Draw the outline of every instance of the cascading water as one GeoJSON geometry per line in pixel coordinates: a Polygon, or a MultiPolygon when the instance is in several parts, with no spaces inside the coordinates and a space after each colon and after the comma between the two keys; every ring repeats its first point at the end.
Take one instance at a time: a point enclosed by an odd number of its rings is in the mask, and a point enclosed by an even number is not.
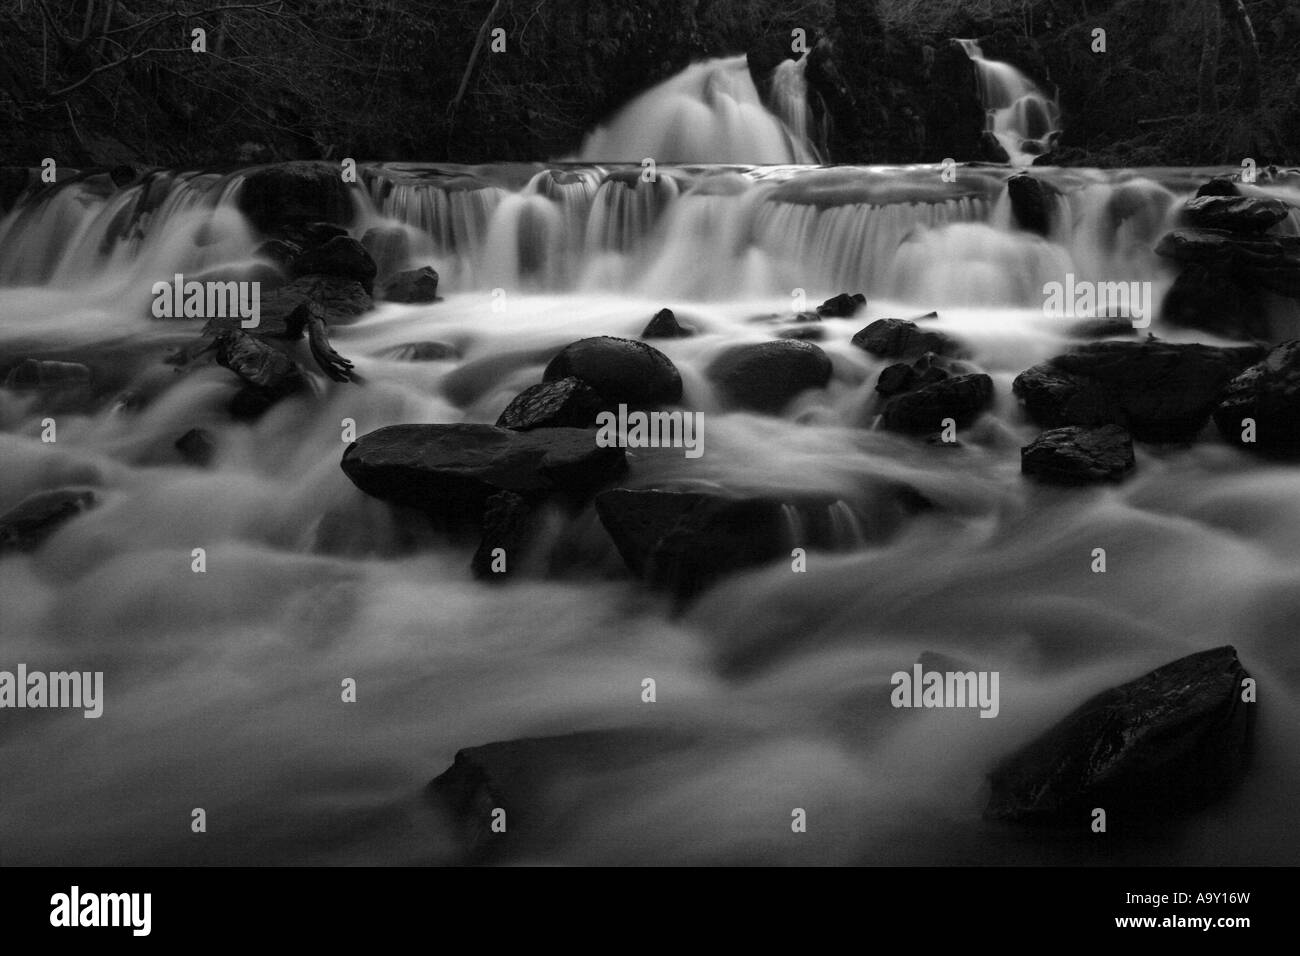
{"type": "Polygon", "coordinates": [[[1060,132],[1060,118],[1058,105],[1049,98],[1026,76],[1008,63],[985,59],[978,42],[972,39],[959,39],[960,43],[975,67],[980,100],[987,113],[987,127],[1004,149],[1013,165],[1024,166],[1031,165],[1036,157],[1050,150],[1060,132]]]}
{"type": "Polygon", "coordinates": [[[777,68],[774,84],[780,117],[766,109],[749,73],[745,55],[698,62],[629,102],[608,123],[587,136],[578,156],[582,162],[640,162],[649,157],[659,164],[679,163],[804,164],[818,161],[807,137],[808,124],[801,63],[777,68]]]}
{"type": "MultiPolygon", "coordinates": [[[[1165,276],[1150,250],[1181,199],[1213,171],[1045,171],[1064,197],[1048,239],[1016,229],[1000,214],[1005,173],[972,167],[948,185],[935,167],[778,170],[661,166],[653,183],[635,166],[435,167],[406,165],[366,168],[351,234],[396,227],[407,239],[402,265],[433,264],[443,276],[442,302],[383,305],[333,333],[365,384],[318,386],[246,424],[226,414],[234,376],[215,366],[180,375],[159,359],[202,323],[149,317],[149,284],[178,270],[216,275],[255,267],[257,238],[235,206],[243,175],[159,176],[117,193],[87,181],[29,198],[0,225],[0,356],[80,360],[105,379],[103,402],[57,415],[57,442],[40,440],[48,411],[40,394],[0,388],[0,511],[42,488],[92,485],[102,501],[33,554],[0,560],[0,647],[7,662],[104,669],[107,701],[102,721],[12,710],[0,724],[0,821],[6,863],[297,863],[436,862],[448,859],[454,831],[419,796],[462,746],[626,724],[641,717],[640,680],[657,678],[662,720],[701,734],[706,743],[602,779],[604,800],[580,803],[545,860],[576,863],[728,861],[942,863],[1293,863],[1293,850],[1276,834],[1300,830],[1299,650],[1289,634],[1300,608],[1300,478],[1221,444],[1139,449],[1137,476],[1115,489],[1055,493],[1021,480],[1018,449],[1036,434],[1009,392],[1016,373],[1068,347],[1067,323],[1042,314],[1042,283],[1071,270],[1081,277],[1165,276]],[[468,574],[472,546],[427,535],[355,489],[339,471],[341,421],[360,433],[396,422],[491,422],[563,344],[590,335],[634,336],[666,304],[699,334],[655,343],[681,371],[687,404],[707,415],[705,455],[638,453],[635,484],[825,497],[838,551],[810,554],[807,574],[781,564],[727,580],[681,616],[619,577],[621,562],[593,514],[551,521],[542,543],[553,577],[489,587],[468,574]],[[1138,846],[1014,839],[979,822],[988,769],[1088,696],[1183,654],[1231,642],[1270,694],[1261,715],[1255,783],[1195,819],[1195,839],[1153,838],[1138,846]],[[874,318],[932,310],[995,381],[996,405],[949,450],[872,428],[873,386],[887,363],[849,343],[874,318]],[[724,410],[704,371],[725,347],[772,339],[775,322],[836,292],[862,290],[870,302],[859,316],[819,322],[834,378],[777,417],[724,410]],[[888,678],[927,651],[948,653],[1002,673],[1000,719],[890,709],[888,678]],[[871,488],[903,482],[934,506],[883,543],[871,488]],[[212,433],[216,456],[206,470],[181,465],[172,444],[194,426],[212,433]],[[432,340],[454,349],[436,362],[395,361],[393,347],[432,340]],[[222,823],[196,842],[186,824],[195,805],[222,823]],[[807,807],[818,825],[791,842],[789,807],[807,807]],[[356,678],[362,704],[339,704],[340,679],[356,678]],[[1109,550],[1112,573],[1088,572],[1093,547],[1109,550]],[[207,549],[207,572],[191,572],[196,547],[207,549]]],[[[1300,202],[1300,190],[1277,184],[1257,191],[1300,202]]]]}

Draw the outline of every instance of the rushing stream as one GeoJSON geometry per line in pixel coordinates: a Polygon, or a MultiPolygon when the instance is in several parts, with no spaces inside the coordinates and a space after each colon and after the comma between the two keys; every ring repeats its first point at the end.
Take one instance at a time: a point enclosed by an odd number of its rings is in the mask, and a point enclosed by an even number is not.
{"type": "MultiPolygon", "coordinates": [[[[718,128],[719,116],[689,117],[679,137],[668,118],[619,166],[598,163],[624,117],[586,142],[583,164],[365,167],[351,233],[401,225],[412,240],[408,264],[436,267],[444,300],[425,305],[384,304],[332,334],[336,348],[355,362],[362,384],[316,383],[316,395],[285,400],[251,424],[225,414],[235,377],[215,365],[183,376],[161,358],[197,334],[201,321],[151,318],[150,286],[175,274],[251,274],[257,237],[235,207],[243,173],[163,174],[121,191],[79,182],[22,204],[0,224],[0,355],[58,357],[120,372],[94,411],[51,412],[33,393],[0,389],[0,511],[39,489],[92,485],[102,500],[32,554],[0,560],[0,657],[36,667],[105,671],[104,716],[13,710],[0,723],[0,860],[5,863],[428,863],[449,858],[450,835],[421,792],[459,748],[493,741],[655,721],[701,735],[702,742],[604,780],[603,800],[580,803],[548,862],[1291,863],[1300,822],[1300,645],[1300,471],[1251,459],[1212,436],[1191,447],[1138,446],[1135,477],[1101,491],[1036,488],[1019,476],[1019,448],[1036,434],[1009,391],[1016,373],[1067,348],[1070,320],[1043,315],[1042,284],[1064,277],[1151,280],[1158,300],[1173,276],[1151,251],[1180,201],[1216,170],[1034,171],[1060,189],[1050,238],[1012,226],[1002,167],[963,166],[949,183],[938,168],[674,165],[671,147],[718,128]],[[629,484],[827,494],[868,515],[863,492],[876,478],[907,483],[936,505],[882,544],[858,516],[843,519],[841,552],[810,554],[807,574],[781,564],[726,580],[681,614],[631,580],[591,509],[547,529],[551,573],[500,586],[474,581],[468,568],[473,545],[428,535],[413,552],[395,546],[414,531],[340,472],[345,418],[361,433],[399,422],[491,422],[563,344],[594,334],[633,337],[666,305],[701,334],[655,343],[681,370],[687,407],[705,412],[705,455],[637,452],[629,484]],[[1090,695],[1185,654],[1230,642],[1262,688],[1257,756],[1248,786],[1188,821],[1135,842],[1048,841],[980,821],[991,766],[1090,695]],[[947,450],[873,428],[875,378],[886,364],[849,343],[871,319],[932,311],[996,383],[996,406],[947,450]],[[771,322],[845,290],[868,296],[863,314],[822,322],[834,380],[777,416],[723,411],[702,371],[725,346],[772,337],[771,322]],[[891,710],[888,678],[931,650],[1001,672],[999,719],[964,712],[891,710]],[[208,470],[180,464],[172,442],[197,425],[216,436],[216,459],[208,470]],[[460,357],[427,363],[393,359],[393,347],[428,339],[455,345],[460,357]],[[809,833],[792,839],[789,808],[807,808],[809,833]],[[641,155],[661,157],[654,182],[642,182],[641,155]],[[207,834],[190,832],[194,807],[207,810],[207,834]],[[357,703],[341,703],[340,682],[356,679],[357,703]],[[641,702],[643,678],[656,679],[658,702],[641,702]],[[1096,547],[1108,552],[1107,574],[1089,569],[1096,547]],[[143,190],[153,191],[148,214],[132,216],[143,190]],[[202,547],[207,572],[192,572],[192,549],[202,547]],[[40,440],[52,413],[58,441],[40,440]]],[[[735,156],[793,164],[812,158],[757,101],[742,62],[693,66],[654,108],[667,115],[707,98],[745,140],[735,156]]],[[[1300,202],[1300,187],[1283,179],[1250,189],[1300,202]]],[[[1171,341],[1216,341],[1156,324],[1149,330],[1171,341]]]]}

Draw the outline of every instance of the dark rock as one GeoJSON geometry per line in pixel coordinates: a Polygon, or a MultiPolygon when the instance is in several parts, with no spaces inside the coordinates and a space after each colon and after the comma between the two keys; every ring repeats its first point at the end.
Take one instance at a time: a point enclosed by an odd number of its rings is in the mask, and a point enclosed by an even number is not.
{"type": "Polygon", "coordinates": [[[1196,197],[1215,196],[1240,196],[1240,190],[1230,177],[1217,177],[1209,180],[1197,189],[1196,197]]]}
{"type": "Polygon", "coordinates": [[[816,312],[803,311],[794,314],[792,321],[799,324],[816,323],[822,321],[822,316],[816,312]]]}
{"type": "Polygon", "coordinates": [[[322,222],[310,222],[297,227],[292,231],[297,242],[305,249],[313,249],[324,245],[335,238],[350,236],[349,229],[335,223],[320,221],[322,222]]]}
{"type": "Polygon", "coordinates": [[[451,525],[480,522],[486,500],[498,491],[511,491],[531,498],[556,493],[578,501],[624,473],[626,464],[623,448],[597,448],[594,431],[566,428],[547,428],[524,432],[477,424],[410,424],[385,427],[364,435],[346,449],[340,466],[355,486],[374,497],[416,508],[451,525]]]}
{"type": "Polygon", "coordinates": [[[1175,229],[1161,238],[1155,247],[1157,254],[1185,263],[1203,264],[1237,280],[1287,297],[1300,298],[1300,236],[1245,234],[1209,229],[1175,229]]]}
{"type": "Polygon", "coordinates": [[[210,432],[201,428],[192,428],[175,441],[175,447],[180,453],[186,462],[201,467],[207,467],[211,462],[215,453],[215,441],[210,432]]]}
{"type": "Polygon", "coordinates": [[[89,385],[91,381],[91,371],[85,364],[61,361],[40,361],[28,358],[11,369],[5,379],[4,386],[10,389],[24,390],[37,389],[74,389],[89,385]]]}
{"type": "Polygon", "coordinates": [[[1120,317],[1100,317],[1080,320],[1069,327],[1067,334],[1075,338],[1092,339],[1097,339],[1123,335],[1130,336],[1135,334],[1136,330],[1131,319],[1120,317]]]}
{"type": "Polygon", "coordinates": [[[851,317],[866,305],[865,295],[861,293],[850,294],[846,293],[841,293],[820,304],[816,309],[818,316],[844,318],[851,317]]]}
{"type": "Polygon", "coordinates": [[[1229,443],[1270,456],[1289,459],[1300,457],[1300,341],[1293,340],[1277,346],[1260,362],[1248,368],[1229,383],[1213,415],[1216,426],[1229,443]],[[1255,421],[1255,443],[1241,442],[1246,417],[1255,421]]]}
{"type": "Polygon", "coordinates": [[[397,273],[383,283],[380,297],[387,301],[399,303],[430,303],[438,300],[437,292],[439,280],[438,274],[430,265],[397,273]]]}
{"type": "Polygon", "coordinates": [[[927,352],[933,352],[943,355],[958,355],[964,351],[960,343],[944,333],[932,330],[923,330],[913,321],[894,318],[887,318],[874,321],[854,335],[852,343],[870,353],[881,357],[892,358],[912,356],[927,352]]]}
{"type": "Polygon", "coordinates": [[[348,236],[337,236],[317,247],[306,251],[292,262],[290,268],[293,276],[324,276],[355,281],[360,284],[368,295],[373,295],[373,284],[377,271],[377,266],[369,254],[358,241],[348,236]]]}
{"type": "Polygon", "coordinates": [[[6,213],[13,209],[22,195],[27,190],[31,177],[27,168],[15,166],[0,166],[0,213],[6,213]]]}
{"type": "Polygon", "coordinates": [[[815,325],[800,325],[775,332],[777,337],[783,339],[815,342],[824,340],[826,336],[826,331],[823,327],[815,325]]]}
{"type": "Polygon", "coordinates": [[[1068,426],[1043,432],[1021,450],[1021,469],[1023,474],[1046,483],[1062,485],[1080,485],[1107,481],[1116,482],[1121,480],[1133,469],[1135,462],[1131,438],[1126,430],[1116,425],[1107,425],[1094,429],[1068,426]]]}
{"type": "Polygon", "coordinates": [[[911,366],[905,363],[896,363],[885,368],[879,376],[875,389],[883,395],[890,396],[912,389],[916,377],[916,373],[911,366]]]}
{"type": "Polygon", "coordinates": [[[605,336],[581,339],[568,345],[550,361],[544,372],[543,382],[550,382],[569,377],[576,377],[594,389],[611,405],[627,404],[630,408],[674,404],[682,398],[682,382],[677,369],[663,353],[641,341],[605,336]]]}
{"type": "Polygon", "coordinates": [[[1013,392],[1023,400],[1029,417],[1045,429],[1071,425],[1090,427],[1112,424],[1124,426],[1137,440],[1159,442],[1192,440],[1204,425],[1230,380],[1264,354],[1259,347],[1218,348],[1196,344],[1180,345],[1150,340],[1141,343],[1113,341],[1086,344],[1019,374],[1013,385],[1013,392]]]}
{"type": "Polygon", "coordinates": [[[237,418],[256,418],[273,404],[306,388],[307,382],[300,366],[288,356],[261,339],[238,330],[226,330],[218,333],[215,340],[217,362],[239,376],[248,386],[233,398],[230,410],[237,418]]]}
{"type": "Polygon", "coordinates": [[[540,383],[529,387],[513,398],[496,422],[497,427],[525,431],[536,428],[586,428],[595,427],[597,414],[605,407],[605,403],[597,392],[575,377],[568,377],[557,381],[540,383]]]}
{"type": "Polygon", "coordinates": [[[459,350],[450,343],[435,341],[405,343],[389,349],[383,353],[383,357],[399,361],[422,362],[448,360],[454,360],[460,357],[459,350]]]}
{"type": "Polygon", "coordinates": [[[458,751],[451,766],[427,786],[428,799],[455,825],[457,862],[489,863],[517,857],[541,858],[555,853],[592,799],[608,799],[611,789],[627,785],[629,772],[684,750],[696,742],[694,737],[675,730],[626,728],[496,742],[458,751]],[[491,831],[493,809],[505,810],[507,823],[505,832],[491,831]]]}
{"type": "Polygon", "coordinates": [[[1193,226],[1243,233],[1261,233],[1288,218],[1291,207],[1288,203],[1274,198],[1237,196],[1199,196],[1188,201],[1184,206],[1184,216],[1193,226]]]}
{"type": "Polygon", "coordinates": [[[695,334],[692,330],[684,327],[679,324],[673,311],[666,308],[661,310],[656,314],[645,328],[641,337],[645,339],[658,338],[672,338],[689,337],[695,334]]]}
{"type": "Polygon", "coordinates": [[[32,494],[0,517],[0,554],[12,551],[33,551],[68,520],[98,503],[93,490],[81,488],[66,488],[32,494]]]}
{"type": "Polygon", "coordinates": [[[1201,329],[1229,338],[1266,339],[1270,334],[1268,317],[1269,311],[1260,289],[1253,284],[1240,282],[1216,269],[1199,264],[1189,264],[1183,268],[1162,301],[1159,320],[1172,326],[1201,329]]]}
{"type": "MultiPolygon", "coordinates": [[[[259,323],[255,330],[260,334],[276,334],[284,329],[289,316],[305,304],[317,307],[325,314],[332,325],[344,324],[370,310],[374,304],[372,298],[358,281],[326,276],[306,276],[296,279],[283,286],[261,295],[259,323]]],[[[232,320],[237,328],[239,319],[232,320]]]]}
{"type": "Polygon", "coordinates": [[[990,775],[992,794],[985,811],[986,818],[1024,823],[1069,826],[1085,833],[1094,807],[1104,808],[1113,827],[1199,809],[1232,789],[1244,775],[1252,742],[1255,704],[1241,701],[1242,682],[1247,676],[1231,646],[1189,655],[1093,697],[1037,739],[999,764],[990,775]]]}
{"type": "Polygon", "coordinates": [[[260,168],[247,173],[237,198],[237,205],[257,229],[265,233],[273,233],[292,226],[321,221],[348,225],[355,216],[347,185],[343,184],[339,165],[326,162],[289,162],[260,168]]]}
{"type": "Polygon", "coordinates": [[[255,249],[254,255],[268,260],[279,266],[287,268],[303,251],[302,247],[290,241],[279,238],[273,238],[264,242],[255,249]]]}
{"type": "Polygon", "coordinates": [[[950,374],[960,374],[964,373],[963,363],[948,363],[940,356],[932,352],[928,352],[918,358],[911,364],[897,363],[882,370],[875,389],[886,397],[917,389],[948,378],[950,374]]]}
{"type": "Polygon", "coordinates": [[[888,430],[912,433],[923,433],[942,430],[944,419],[951,418],[957,427],[966,427],[993,403],[994,392],[992,380],[988,375],[980,373],[951,376],[889,399],[882,412],[882,426],[888,430]]]}
{"type": "Polygon", "coordinates": [[[471,568],[476,578],[501,581],[517,574],[532,541],[534,508],[529,499],[513,492],[502,491],[487,497],[483,514],[483,530],[479,545],[472,559],[471,568]],[[493,571],[495,559],[493,552],[497,549],[504,550],[504,570],[493,571]]]}
{"type": "Polygon", "coordinates": [[[1044,236],[1050,235],[1052,212],[1055,190],[1041,181],[1025,173],[1020,173],[1010,178],[1007,182],[1008,193],[1014,217],[1021,227],[1044,236]]]}
{"type": "Polygon", "coordinates": [[[727,405],[769,414],[777,414],[798,395],[806,390],[823,388],[829,383],[832,373],[831,360],[818,346],[806,341],[784,339],[750,345],[736,346],[725,351],[712,362],[706,373],[727,405]]]}

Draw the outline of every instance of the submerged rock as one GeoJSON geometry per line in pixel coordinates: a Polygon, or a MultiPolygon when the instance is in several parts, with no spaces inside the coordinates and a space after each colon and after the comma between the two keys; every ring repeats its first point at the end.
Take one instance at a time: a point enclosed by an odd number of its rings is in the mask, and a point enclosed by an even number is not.
{"type": "Polygon", "coordinates": [[[420,362],[454,360],[460,358],[460,352],[455,346],[449,343],[436,341],[421,341],[402,344],[387,350],[381,355],[385,358],[399,361],[420,362]]]}
{"type": "Polygon", "coordinates": [[[1067,826],[1086,832],[1093,808],[1105,808],[1109,824],[1122,826],[1135,819],[1145,820],[1200,808],[1234,787],[1245,773],[1252,736],[1255,704],[1242,701],[1242,681],[1248,677],[1232,647],[1225,646],[1183,657],[1130,682],[1108,690],[1088,700],[1044,734],[1000,763],[991,774],[992,793],[984,814],[990,819],[1067,826]]]}
{"type": "Polygon", "coordinates": [[[607,406],[599,394],[574,376],[555,381],[541,383],[529,387],[512,399],[495,424],[499,427],[524,431],[536,428],[567,427],[572,428],[590,428],[596,426],[596,415],[607,406]]]}
{"type": "Polygon", "coordinates": [[[689,337],[695,334],[693,330],[681,326],[672,310],[667,308],[659,311],[651,320],[643,331],[641,337],[645,339],[660,338],[672,338],[689,337]]]}
{"type": "Polygon", "coordinates": [[[479,424],[409,424],[384,427],[363,436],[346,448],[340,466],[355,486],[374,497],[421,510],[450,525],[479,523],[488,497],[502,490],[534,498],[558,494],[574,500],[584,499],[601,486],[621,476],[627,468],[623,449],[597,447],[594,431],[569,428],[546,428],[523,432],[479,424]]]}
{"type": "Polygon", "coordinates": [[[1291,459],[1300,458],[1300,341],[1293,340],[1277,346],[1260,362],[1246,369],[1228,384],[1213,415],[1218,430],[1229,443],[1269,456],[1291,459]],[[1254,421],[1254,442],[1243,441],[1247,418],[1254,421]]]}
{"type": "Polygon", "coordinates": [[[0,517],[0,555],[13,551],[33,551],[67,521],[98,503],[94,491],[84,488],[66,488],[31,494],[0,517]]]}
{"type": "Polygon", "coordinates": [[[807,390],[824,388],[829,382],[832,374],[831,361],[822,349],[808,341],[784,339],[755,344],[736,346],[726,350],[711,363],[705,374],[713,382],[725,404],[732,407],[776,415],[798,395],[807,390]]]}
{"type": "Polygon", "coordinates": [[[503,581],[518,573],[532,539],[535,509],[531,500],[515,492],[501,491],[487,497],[483,514],[483,529],[479,545],[471,561],[471,569],[476,578],[503,581]]]}
{"type": "Polygon", "coordinates": [[[824,340],[827,331],[819,325],[801,324],[789,328],[780,330],[776,332],[777,337],[783,339],[815,342],[824,340]]]}
{"type": "Polygon", "coordinates": [[[187,463],[201,467],[207,467],[214,457],[216,448],[214,439],[210,432],[201,428],[192,428],[175,441],[174,446],[187,463]]]}
{"type": "Polygon", "coordinates": [[[550,361],[543,374],[543,382],[551,382],[570,377],[578,378],[597,392],[611,405],[626,404],[631,408],[675,404],[682,398],[682,382],[678,370],[663,353],[641,341],[607,336],[600,336],[579,340],[568,345],[550,361]]]}
{"type": "Polygon", "coordinates": [[[894,318],[887,318],[874,321],[854,335],[851,343],[872,354],[888,358],[899,358],[919,355],[928,352],[944,355],[957,355],[962,353],[963,347],[959,342],[944,333],[932,330],[923,330],[913,321],[894,318]]]}
{"type": "Polygon", "coordinates": [[[1180,345],[1150,340],[1143,342],[1106,341],[1086,344],[1025,371],[1014,380],[1013,391],[1023,400],[1028,417],[1047,429],[1071,425],[1090,427],[1113,424],[1126,427],[1136,440],[1159,442],[1192,440],[1206,423],[1230,380],[1262,356],[1263,349],[1252,346],[1220,348],[1196,344],[1180,345]]]}
{"type": "Polygon", "coordinates": [[[413,304],[436,302],[438,299],[437,293],[439,281],[439,274],[429,265],[420,268],[399,272],[384,281],[381,291],[381,298],[391,302],[413,304]]]}
{"type": "Polygon", "coordinates": [[[1137,331],[1133,324],[1132,319],[1121,317],[1097,317],[1080,320],[1069,327],[1067,334],[1074,338],[1089,339],[1097,339],[1118,336],[1133,336],[1137,331]]]}
{"type": "Polygon", "coordinates": [[[56,389],[74,389],[89,385],[92,377],[90,368],[80,363],[61,361],[41,361],[29,358],[24,360],[10,370],[4,381],[4,387],[15,390],[56,389]]]}
{"type": "Polygon", "coordinates": [[[305,252],[291,262],[290,271],[295,277],[308,276],[325,276],[356,281],[368,295],[373,295],[373,283],[377,273],[377,267],[370,255],[358,241],[348,236],[335,236],[323,244],[305,252]]]}
{"type": "Polygon", "coordinates": [[[1021,469],[1023,474],[1046,483],[1065,485],[1076,485],[1121,480],[1133,469],[1135,462],[1131,438],[1126,430],[1116,425],[1107,425],[1094,429],[1069,426],[1043,432],[1021,450],[1021,469]]]}
{"type": "Polygon", "coordinates": [[[885,429],[915,434],[942,431],[944,419],[951,418],[957,427],[967,427],[993,403],[994,391],[992,379],[983,372],[950,376],[890,398],[883,409],[881,423],[885,429]]]}

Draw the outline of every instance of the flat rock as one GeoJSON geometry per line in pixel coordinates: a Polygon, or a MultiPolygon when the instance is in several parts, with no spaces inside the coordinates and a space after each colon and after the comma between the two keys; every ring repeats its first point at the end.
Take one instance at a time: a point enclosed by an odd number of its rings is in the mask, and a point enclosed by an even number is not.
{"type": "Polygon", "coordinates": [[[1216,196],[1209,195],[1192,198],[1184,206],[1184,215],[1193,226],[1247,233],[1262,232],[1285,220],[1291,211],[1291,206],[1282,200],[1266,197],[1248,196],[1216,196]]]}
{"type": "Polygon", "coordinates": [[[854,335],[852,343],[870,353],[884,358],[901,358],[932,352],[942,355],[962,354],[963,348],[959,342],[944,333],[932,330],[923,330],[913,321],[894,318],[886,318],[874,321],[854,335]]]}
{"type": "Polygon", "coordinates": [[[1069,426],[1043,432],[1021,450],[1021,473],[1045,483],[1064,485],[1081,485],[1102,482],[1116,482],[1121,480],[1133,469],[1135,462],[1131,438],[1126,430],[1116,425],[1108,425],[1093,429],[1069,426]]]}
{"type": "Polygon", "coordinates": [[[543,375],[544,383],[570,377],[578,378],[597,392],[611,405],[626,404],[630,407],[641,407],[676,404],[682,398],[682,381],[677,369],[663,353],[641,341],[607,336],[600,336],[580,340],[567,345],[548,364],[543,375]]]}
{"type": "Polygon", "coordinates": [[[727,406],[776,415],[798,395],[807,390],[824,388],[829,382],[832,374],[831,361],[822,349],[808,341],[783,339],[756,344],[736,346],[721,353],[706,370],[706,376],[712,381],[727,406]]]}
{"type": "Polygon", "coordinates": [[[1029,417],[1045,429],[1073,425],[1092,427],[1110,424],[1124,426],[1137,440],[1159,442],[1192,440],[1206,423],[1230,380],[1263,355],[1263,349],[1253,346],[1222,348],[1194,344],[1182,345],[1150,340],[1143,342],[1111,341],[1088,343],[1023,372],[1013,382],[1013,392],[1022,399],[1029,417]]]}
{"type": "Polygon", "coordinates": [[[1087,832],[1093,808],[1105,808],[1109,824],[1123,826],[1132,820],[1159,818],[1200,808],[1230,790],[1244,775],[1252,738],[1255,704],[1242,702],[1242,682],[1247,676],[1233,647],[1222,647],[1186,656],[1088,700],[1038,738],[1000,763],[990,775],[992,793],[985,811],[987,819],[1066,826],[1087,832]]]}

